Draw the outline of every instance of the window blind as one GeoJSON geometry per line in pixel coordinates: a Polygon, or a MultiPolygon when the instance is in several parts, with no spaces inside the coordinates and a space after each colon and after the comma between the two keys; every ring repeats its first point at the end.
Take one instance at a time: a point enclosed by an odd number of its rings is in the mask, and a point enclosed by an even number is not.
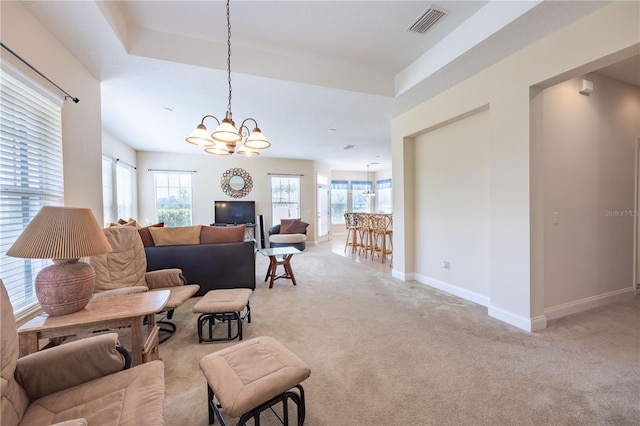
{"type": "Polygon", "coordinates": [[[0,71],[0,220],[1,224],[0,241],[0,275],[6,287],[16,315],[37,303],[33,285],[37,272],[52,262],[48,260],[15,258],[6,256],[7,251],[43,205],[63,205],[64,197],[62,159],[61,112],[62,100],[42,88],[3,62],[0,71]]]}
{"type": "Polygon", "coordinates": [[[102,158],[102,175],[103,197],[103,217],[105,222],[103,225],[104,227],[108,223],[117,221],[114,212],[114,193],[113,186],[114,188],[113,177],[114,177],[113,170],[113,161],[110,157],[104,156],[102,158]]]}
{"type": "Polygon", "coordinates": [[[331,188],[334,190],[348,190],[349,186],[349,181],[345,180],[332,180],[331,183],[331,188]]]}
{"type": "Polygon", "coordinates": [[[392,188],[392,180],[390,179],[383,179],[385,180],[380,180],[376,181],[376,187],[378,190],[381,189],[387,189],[392,188]]]}
{"type": "Polygon", "coordinates": [[[300,218],[300,177],[282,176],[275,176],[271,176],[272,196],[272,222],[274,225],[280,223],[281,219],[292,218],[300,218]]]}
{"type": "Polygon", "coordinates": [[[351,181],[351,187],[352,191],[371,191],[372,189],[372,182],[370,181],[351,181]]]}
{"type": "Polygon", "coordinates": [[[118,217],[127,220],[133,216],[133,167],[120,162],[116,162],[116,167],[117,197],[116,195],[118,217]]]}

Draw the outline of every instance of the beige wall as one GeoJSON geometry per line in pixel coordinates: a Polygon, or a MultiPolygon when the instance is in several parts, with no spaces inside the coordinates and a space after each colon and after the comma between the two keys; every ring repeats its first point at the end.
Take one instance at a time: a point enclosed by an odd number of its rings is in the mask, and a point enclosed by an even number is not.
{"type": "Polygon", "coordinates": [[[640,43],[639,3],[635,2],[617,2],[514,54],[508,58],[392,120],[394,200],[394,276],[405,279],[415,278],[416,266],[413,260],[427,256],[414,239],[417,223],[423,219],[424,212],[417,207],[416,189],[427,183],[419,181],[413,162],[416,136],[489,107],[489,227],[488,262],[489,292],[488,307],[489,315],[526,330],[534,330],[546,327],[544,281],[540,268],[544,266],[541,240],[544,226],[538,205],[531,202],[540,199],[538,181],[540,174],[539,165],[531,162],[536,156],[536,147],[531,145],[530,111],[536,104],[531,102],[531,87],[542,84],[546,87],[636,54],[640,43]]]}
{"type": "MultiPolygon", "coordinates": [[[[62,131],[65,204],[69,206],[87,207],[91,208],[99,222],[102,222],[101,139],[100,83],[18,2],[1,1],[0,5],[1,25],[0,24],[2,42],[54,82],[73,96],[80,99],[78,105],[70,100],[65,101],[62,112],[62,131]]],[[[8,60],[44,86],[57,93],[57,89],[23,65],[2,49],[2,58],[8,60]]]]}
{"type": "Polygon", "coordinates": [[[542,163],[544,179],[543,217],[544,223],[544,305],[547,318],[553,318],[567,310],[572,303],[596,296],[628,291],[633,286],[634,250],[636,147],[640,131],[640,88],[595,74],[584,76],[594,84],[594,91],[589,97],[578,93],[579,79],[572,79],[542,91],[542,163]]]}
{"type": "Polygon", "coordinates": [[[415,222],[415,253],[419,255],[414,258],[415,270],[414,279],[486,305],[489,297],[489,201],[490,197],[489,162],[489,111],[483,110],[478,113],[415,137],[414,158],[415,180],[420,183],[414,191],[416,217],[421,218],[415,222]],[[449,263],[449,270],[443,269],[442,265],[445,261],[449,263]]]}
{"type": "Polygon", "coordinates": [[[214,202],[218,200],[234,200],[223,192],[220,185],[220,178],[226,170],[236,167],[244,169],[251,175],[253,182],[253,189],[249,195],[238,200],[256,201],[256,215],[264,214],[265,232],[272,225],[270,173],[277,174],[294,174],[301,175],[301,219],[310,224],[307,232],[310,241],[315,241],[316,181],[316,170],[323,171],[321,166],[316,166],[313,161],[301,160],[283,160],[264,158],[249,158],[241,156],[224,157],[201,154],[178,154],[143,152],[138,152],[137,159],[138,197],[139,219],[142,223],[154,223],[154,213],[153,173],[148,169],[196,171],[192,174],[193,224],[209,224],[214,222],[214,202]]]}

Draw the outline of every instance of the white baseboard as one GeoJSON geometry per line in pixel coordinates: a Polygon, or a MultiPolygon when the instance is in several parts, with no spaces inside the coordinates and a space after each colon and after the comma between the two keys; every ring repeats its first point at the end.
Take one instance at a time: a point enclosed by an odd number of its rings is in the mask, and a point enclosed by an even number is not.
{"type": "Polygon", "coordinates": [[[412,273],[404,273],[394,269],[392,271],[392,277],[399,279],[403,281],[410,281],[414,279],[413,276],[415,275],[412,273]]]}
{"type": "Polygon", "coordinates": [[[634,297],[634,290],[632,287],[611,292],[578,300],[545,309],[544,312],[547,319],[550,320],[581,312],[598,307],[620,301],[628,300],[630,298],[634,297]]]}
{"type": "Polygon", "coordinates": [[[489,316],[528,332],[538,331],[547,327],[547,320],[545,316],[541,316],[533,318],[528,318],[517,315],[510,312],[494,306],[488,306],[488,312],[489,316]]]}
{"type": "Polygon", "coordinates": [[[546,328],[546,317],[543,316],[531,319],[519,316],[512,313],[496,307],[490,304],[490,297],[474,292],[422,275],[416,275],[415,280],[419,282],[481,305],[487,307],[489,316],[528,332],[534,331],[546,328]]]}
{"type": "Polygon", "coordinates": [[[532,318],[531,321],[531,330],[529,330],[533,332],[538,331],[547,328],[547,323],[548,319],[546,315],[540,315],[542,316],[532,318]]]}
{"type": "Polygon", "coordinates": [[[484,306],[489,306],[489,297],[440,281],[424,275],[416,274],[414,276],[415,281],[419,282],[446,292],[451,294],[484,306]]]}

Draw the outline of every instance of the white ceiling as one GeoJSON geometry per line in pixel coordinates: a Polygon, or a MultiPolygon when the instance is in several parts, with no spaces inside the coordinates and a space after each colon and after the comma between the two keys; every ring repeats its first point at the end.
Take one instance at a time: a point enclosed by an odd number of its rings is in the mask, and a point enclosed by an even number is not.
{"type": "MultiPolygon", "coordinates": [[[[560,1],[256,1],[231,0],[231,26],[232,112],[237,125],[246,117],[255,118],[273,146],[261,153],[263,157],[319,160],[328,163],[333,170],[364,170],[369,163],[372,171],[391,168],[390,119],[537,40],[597,10],[610,2],[560,1]],[[406,31],[407,27],[432,4],[449,12],[424,36],[406,31]],[[349,144],[356,146],[349,151],[340,148],[349,144]]],[[[206,113],[224,118],[228,94],[226,66],[227,55],[225,1],[25,1],[21,2],[102,82],[102,116],[104,129],[137,150],[204,154],[202,149],[184,141],[206,113]]],[[[213,131],[216,121],[209,120],[204,123],[213,131]]]]}

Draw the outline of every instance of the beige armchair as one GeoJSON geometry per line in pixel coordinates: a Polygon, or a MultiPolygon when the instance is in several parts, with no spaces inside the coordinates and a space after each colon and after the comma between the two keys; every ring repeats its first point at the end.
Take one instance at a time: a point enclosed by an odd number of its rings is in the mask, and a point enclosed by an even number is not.
{"type": "Polygon", "coordinates": [[[21,425],[101,425],[105,426],[129,424],[164,425],[164,364],[159,360],[124,370],[126,358],[119,349],[118,335],[114,333],[104,334],[50,348],[18,359],[19,351],[17,329],[12,307],[4,284],[0,281],[0,327],[1,345],[0,349],[1,399],[0,413],[2,425],[10,426],[21,425]]]}
{"type": "Polygon", "coordinates": [[[177,327],[169,321],[172,317],[174,310],[195,294],[201,288],[196,284],[185,285],[181,270],[177,268],[146,272],[147,262],[143,244],[138,232],[134,227],[123,226],[103,229],[105,235],[114,250],[110,253],[91,257],[90,262],[96,273],[96,287],[94,297],[106,297],[126,294],[168,289],[172,292],[169,300],[165,306],[166,318],[157,322],[163,335],[160,339],[161,344],[175,333],[177,327]]]}

